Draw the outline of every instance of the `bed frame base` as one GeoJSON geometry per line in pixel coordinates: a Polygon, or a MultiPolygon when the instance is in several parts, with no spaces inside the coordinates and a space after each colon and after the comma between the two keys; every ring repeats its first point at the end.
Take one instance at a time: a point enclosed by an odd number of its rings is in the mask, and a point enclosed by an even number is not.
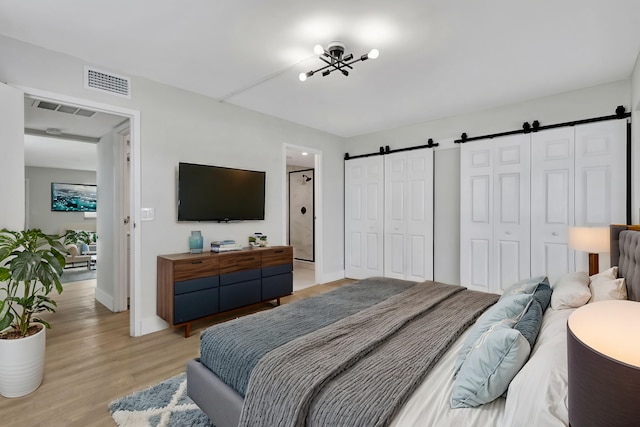
{"type": "Polygon", "coordinates": [[[244,399],[237,392],[227,385],[209,369],[200,363],[200,358],[187,361],[187,394],[205,413],[216,427],[237,427],[239,422],[244,399]]]}

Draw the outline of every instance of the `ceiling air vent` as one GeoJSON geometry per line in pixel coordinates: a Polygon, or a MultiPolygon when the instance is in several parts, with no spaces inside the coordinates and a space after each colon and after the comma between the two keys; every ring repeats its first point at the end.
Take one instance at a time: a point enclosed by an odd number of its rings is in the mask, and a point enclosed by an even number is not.
{"type": "Polygon", "coordinates": [[[39,100],[34,100],[32,106],[37,108],[54,111],[85,117],[91,117],[97,112],[88,110],[73,106],[60,104],[47,101],[39,100]]]}
{"type": "Polygon", "coordinates": [[[90,67],[85,67],[85,88],[91,89],[116,95],[128,98],[131,98],[130,89],[131,83],[130,78],[116,75],[115,74],[103,72],[90,67]]]}

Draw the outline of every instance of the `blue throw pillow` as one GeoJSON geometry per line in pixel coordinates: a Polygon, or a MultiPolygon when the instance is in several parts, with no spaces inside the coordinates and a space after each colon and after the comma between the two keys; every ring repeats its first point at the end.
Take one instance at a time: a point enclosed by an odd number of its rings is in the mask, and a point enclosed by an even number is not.
{"type": "Polygon", "coordinates": [[[477,340],[460,369],[454,381],[450,404],[451,408],[475,407],[492,401],[501,396],[506,392],[511,381],[526,362],[532,348],[520,332],[501,322],[492,326],[477,340]]]}
{"type": "Polygon", "coordinates": [[[539,285],[540,284],[544,283],[548,285],[548,278],[545,276],[537,276],[518,281],[504,290],[501,299],[507,296],[522,293],[530,294],[534,293],[539,285]]]}
{"type": "Polygon", "coordinates": [[[533,294],[523,293],[516,293],[502,298],[487,310],[479,317],[469,333],[466,337],[462,347],[458,354],[454,368],[454,377],[458,372],[468,354],[478,339],[491,327],[495,324],[500,322],[506,325],[510,328],[518,322],[533,298],[533,294]]]}
{"type": "Polygon", "coordinates": [[[516,324],[514,328],[522,333],[529,343],[532,349],[534,345],[541,327],[542,318],[550,302],[552,291],[549,285],[541,283],[533,294],[533,300],[521,318],[516,324]]]}

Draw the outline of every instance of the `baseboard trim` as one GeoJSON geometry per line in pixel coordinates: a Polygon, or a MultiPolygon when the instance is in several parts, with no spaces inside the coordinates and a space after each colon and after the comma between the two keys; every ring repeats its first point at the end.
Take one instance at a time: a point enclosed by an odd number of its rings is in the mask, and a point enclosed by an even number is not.
{"type": "Polygon", "coordinates": [[[110,295],[108,294],[98,287],[96,287],[95,292],[95,299],[101,304],[111,311],[114,312],[114,298],[110,295]]]}

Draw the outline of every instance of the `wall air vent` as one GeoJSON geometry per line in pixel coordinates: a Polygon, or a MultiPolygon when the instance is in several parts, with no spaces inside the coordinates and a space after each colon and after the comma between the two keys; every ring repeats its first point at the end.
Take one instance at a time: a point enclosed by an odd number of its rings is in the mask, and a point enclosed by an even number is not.
{"type": "Polygon", "coordinates": [[[85,67],[85,88],[95,90],[102,92],[129,98],[131,97],[130,89],[131,87],[131,82],[130,78],[117,75],[105,72],[86,66],[85,67]]]}

